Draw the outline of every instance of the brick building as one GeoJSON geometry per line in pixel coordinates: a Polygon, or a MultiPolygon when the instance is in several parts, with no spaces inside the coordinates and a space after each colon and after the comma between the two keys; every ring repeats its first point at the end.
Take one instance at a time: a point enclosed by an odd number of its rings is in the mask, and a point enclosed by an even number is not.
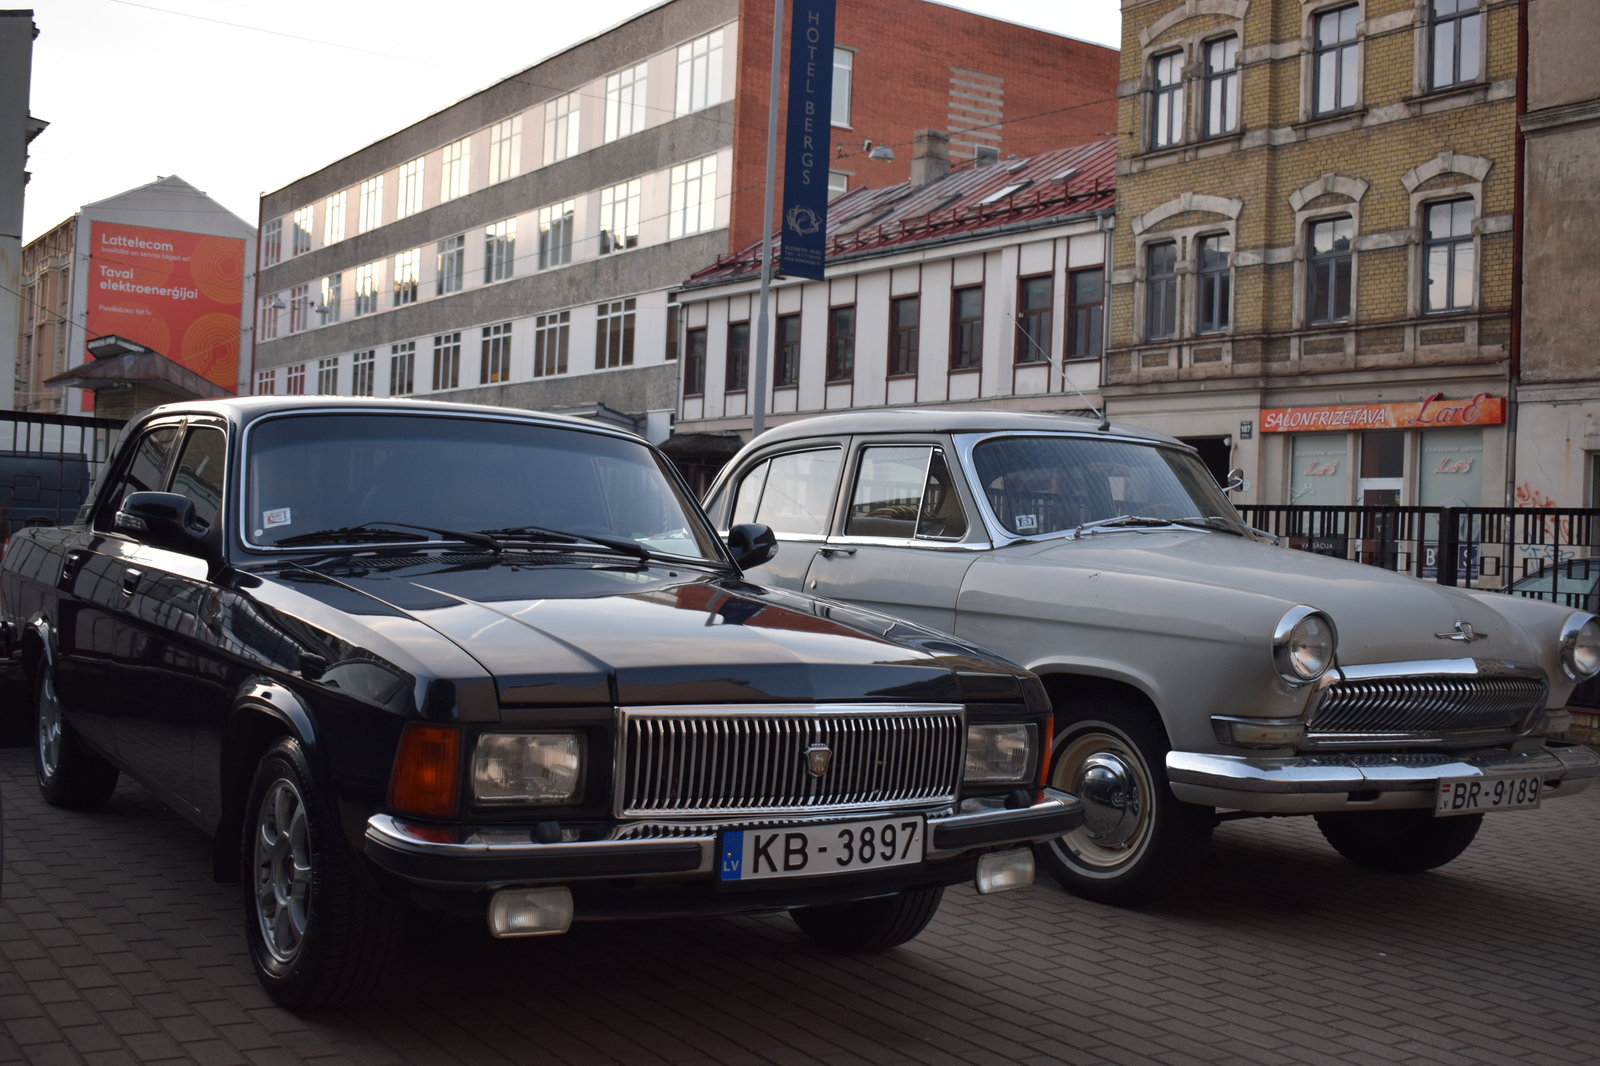
{"type": "Polygon", "coordinates": [[[1109,339],[1102,389],[1113,417],[1192,440],[1252,482],[1241,502],[1500,505],[1508,492],[1505,406],[1511,321],[1518,5],[1471,0],[1125,0],[1119,111],[1120,162],[1109,339]]]}
{"type": "MultiPolygon", "coordinates": [[[[254,385],[258,391],[444,395],[467,401],[586,412],[623,421],[662,439],[676,405],[681,322],[667,291],[760,231],[770,47],[771,4],[744,0],[669,0],[263,197],[254,385]]],[[[1114,125],[1115,51],[922,0],[847,0],[839,5],[834,63],[833,193],[905,181],[913,129],[949,130],[958,160],[982,152],[993,159],[1100,136],[1114,125]],[[894,161],[867,160],[868,141],[895,149],[894,161]]]]}

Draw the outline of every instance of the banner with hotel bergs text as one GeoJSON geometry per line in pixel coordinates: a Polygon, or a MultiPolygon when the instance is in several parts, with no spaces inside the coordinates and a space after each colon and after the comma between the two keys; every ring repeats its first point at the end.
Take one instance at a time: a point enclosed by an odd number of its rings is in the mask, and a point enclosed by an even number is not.
{"type": "Polygon", "coordinates": [[[1468,398],[1448,400],[1436,393],[1416,402],[1354,404],[1260,410],[1260,422],[1263,432],[1303,432],[1488,426],[1503,424],[1505,420],[1505,399],[1480,393],[1468,398]]]}
{"type": "Polygon", "coordinates": [[[794,9],[791,24],[786,142],[781,223],[781,245],[778,272],[787,276],[821,280],[824,276],[826,236],[827,185],[831,135],[835,0],[791,0],[794,9]]]}
{"type": "Polygon", "coordinates": [[[240,349],[240,329],[245,243],[242,239],[100,222],[92,222],[86,324],[88,338],[113,334],[146,346],[230,392],[236,391],[240,349]]]}

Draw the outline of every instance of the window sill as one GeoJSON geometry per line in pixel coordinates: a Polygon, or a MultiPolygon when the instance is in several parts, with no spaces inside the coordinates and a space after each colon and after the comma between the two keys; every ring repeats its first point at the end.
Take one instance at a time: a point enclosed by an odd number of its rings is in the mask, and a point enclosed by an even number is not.
{"type": "Polygon", "coordinates": [[[953,374],[957,374],[976,373],[981,371],[981,366],[972,366],[970,367],[964,367],[950,368],[948,373],[953,374]]]}
{"type": "Polygon", "coordinates": [[[730,389],[724,389],[724,396],[742,396],[746,394],[748,388],[740,387],[742,388],[730,389]]]}
{"type": "Polygon", "coordinates": [[[1303,133],[1311,129],[1349,119],[1363,119],[1369,110],[1363,105],[1328,113],[1313,115],[1299,122],[1292,124],[1290,128],[1303,133]]]}
{"type": "Polygon", "coordinates": [[[798,382],[793,382],[789,383],[774,384],[774,391],[782,391],[797,390],[798,386],[798,382]]]}
{"type": "Polygon", "coordinates": [[[824,383],[829,386],[836,385],[853,385],[853,377],[848,378],[829,379],[824,383]]]}
{"type": "Polygon", "coordinates": [[[918,376],[917,372],[913,371],[904,373],[886,375],[886,379],[891,381],[898,380],[915,380],[918,376]]]}

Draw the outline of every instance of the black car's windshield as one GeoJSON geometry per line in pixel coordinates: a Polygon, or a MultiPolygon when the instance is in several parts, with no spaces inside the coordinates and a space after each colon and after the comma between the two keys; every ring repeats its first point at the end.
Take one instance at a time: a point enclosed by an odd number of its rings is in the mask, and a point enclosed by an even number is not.
{"type": "Polygon", "coordinates": [[[1097,528],[1133,528],[1179,524],[1245,535],[1247,529],[1203,465],[1190,454],[1169,447],[1075,437],[1001,437],[978,443],[972,457],[984,492],[1001,524],[1014,535],[1031,536],[1100,524],[1097,528]]]}
{"type": "Polygon", "coordinates": [[[249,441],[245,535],[250,544],[264,546],[305,544],[308,533],[317,544],[369,544],[385,538],[380,526],[395,526],[392,541],[415,541],[419,530],[490,531],[498,541],[544,540],[561,544],[577,543],[550,534],[638,545],[653,552],[707,559],[718,558],[710,532],[649,447],[629,440],[580,430],[507,421],[436,416],[343,413],[300,415],[263,421],[252,430],[249,441]]]}

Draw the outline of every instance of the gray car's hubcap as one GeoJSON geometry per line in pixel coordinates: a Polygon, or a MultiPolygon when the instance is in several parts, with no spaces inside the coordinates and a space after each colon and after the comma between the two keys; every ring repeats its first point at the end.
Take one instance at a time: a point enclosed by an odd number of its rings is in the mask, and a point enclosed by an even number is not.
{"type": "Polygon", "coordinates": [[[306,929],[311,885],[311,861],[305,805],[295,785],[287,779],[278,779],[267,789],[258,813],[254,847],[255,851],[257,918],[264,942],[274,959],[283,964],[292,961],[302,946],[306,929]]]}
{"type": "Polygon", "coordinates": [[[42,679],[39,691],[38,718],[38,751],[40,776],[47,780],[53,777],[59,768],[62,743],[63,718],[59,701],[56,695],[53,680],[47,672],[42,679]]]}
{"type": "Polygon", "coordinates": [[[1137,780],[1125,762],[1114,753],[1101,751],[1088,756],[1079,766],[1074,783],[1074,792],[1084,804],[1084,825],[1090,839],[1105,847],[1114,847],[1125,843],[1138,828],[1142,802],[1137,780]]]}
{"type": "Polygon", "coordinates": [[[1084,822],[1076,829],[1049,844],[1061,859],[1078,867],[1087,877],[1114,877],[1136,865],[1150,839],[1153,815],[1150,773],[1132,744],[1113,731],[1092,726],[1068,741],[1058,753],[1051,777],[1051,786],[1076,794],[1084,804],[1084,822]]]}

